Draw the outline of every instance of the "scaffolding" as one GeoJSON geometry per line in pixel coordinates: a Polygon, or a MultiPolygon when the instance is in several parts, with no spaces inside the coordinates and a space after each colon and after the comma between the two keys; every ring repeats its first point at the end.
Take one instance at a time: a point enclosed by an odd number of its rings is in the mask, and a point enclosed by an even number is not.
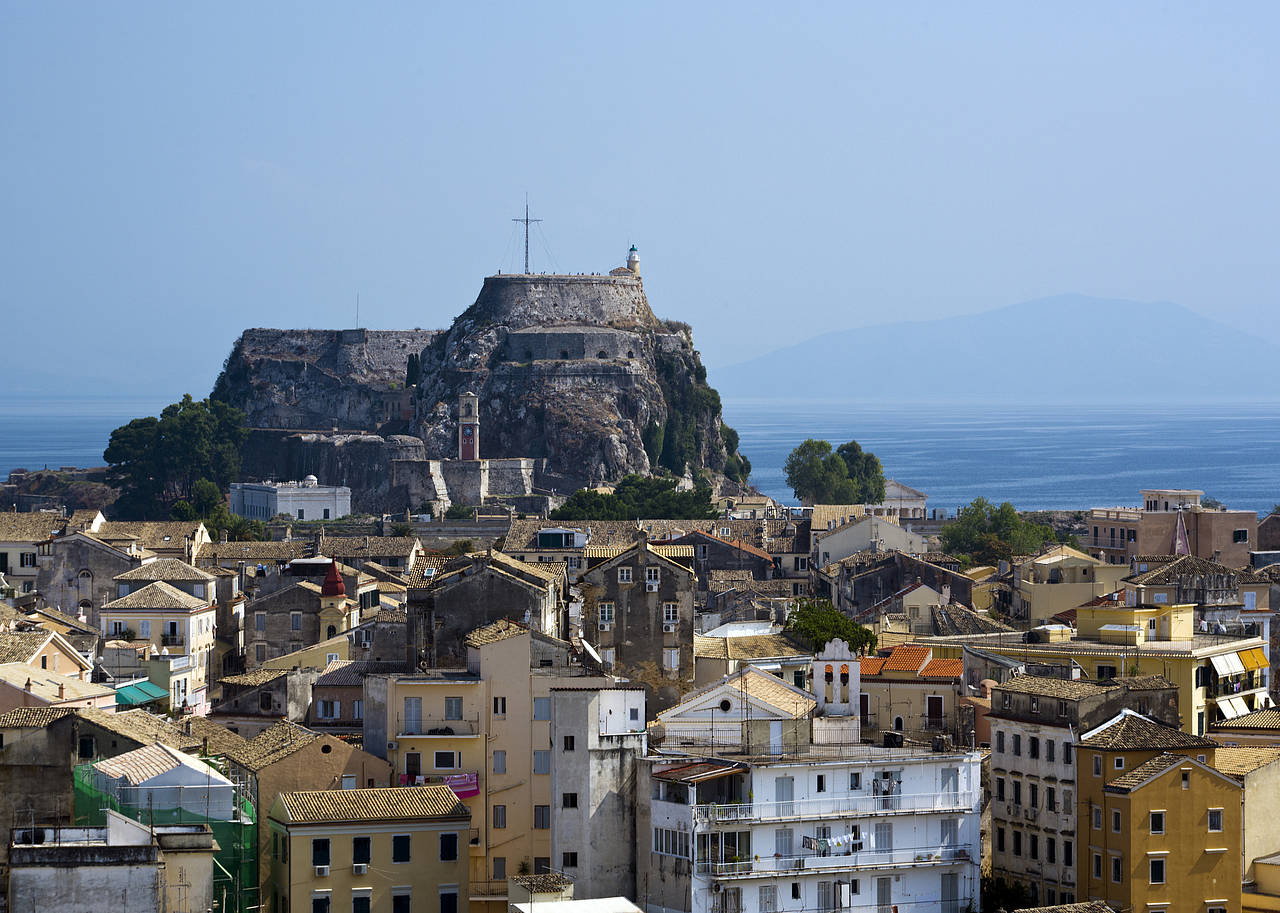
{"type": "MultiPolygon", "coordinates": [[[[146,825],[208,824],[219,847],[214,855],[213,910],[217,913],[256,913],[260,908],[258,880],[257,825],[254,805],[236,785],[229,812],[213,818],[208,787],[178,786],[138,787],[115,785],[103,788],[103,779],[95,774],[93,762],[76,765],[74,772],[74,824],[78,826],[105,826],[108,808],[146,825]]],[[[215,770],[225,775],[225,763],[216,758],[201,758],[215,770]]]]}

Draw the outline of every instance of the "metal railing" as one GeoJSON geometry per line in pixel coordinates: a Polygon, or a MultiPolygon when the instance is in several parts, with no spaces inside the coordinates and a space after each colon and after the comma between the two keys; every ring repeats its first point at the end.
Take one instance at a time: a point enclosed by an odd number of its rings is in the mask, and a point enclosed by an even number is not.
{"type": "Polygon", "coordinates": [[[1206,687],[1206,696],[1213,698],[1236,696],[1267,687],[1265,674],[1255,675],[1251,673],[1246,675],[1243,679],[1224,681],[1219,680],[1216,684],[1206,687]]]}
{"type": "Polygon", "coordinates": [[[979,802],[979,793],[975,789],[922,794],[851,795],[817,799],[727,804],[701,804],[693,806],[694,823],[707,823],[798,818],[807,820],[834,817],[856,816],[906,812],[943,812],[972,810],[979,802]]]}
{"type": "Polygon", "coordinates": [[[764,856],[736,861],[716,862],[700,860],[696,863],[696,873],[725,878],[784,874],[799,871],[853,870],[871,868],[900,868],[937,865],[973,861],[968,847],[942,847],[936,845],[888,849],[861,849],[848,854],[823,856],[817,855],[764,856]]]}
{"type": "Polygon", "coordinates": [[[173,634],[163,633],[161,636],[161,646],[181,646],[185,644],[185,636],[181,634],[173,634]]]}
{"type": "Polygon", "coordinates": [[[476,735],[480,732],[478,716],[463,719],[447,719],[438,717],[410,716],[398,715],[396,722],[396,730],[399,736],[426,735],[476,735]]]}
{"type": "Polygon", "coordinates": [[[470,897],[499,898],[506,898],[508,890],[508,884],[506,880],[485,880],[483,881],[471,881],[469,887],[470,897]]]}

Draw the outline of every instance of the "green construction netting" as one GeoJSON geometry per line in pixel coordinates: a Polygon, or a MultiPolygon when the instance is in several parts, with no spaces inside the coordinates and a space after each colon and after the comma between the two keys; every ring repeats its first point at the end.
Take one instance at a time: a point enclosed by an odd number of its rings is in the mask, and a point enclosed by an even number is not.
{"type": "MultiPolygon", "coordinates": [[[[137,821],[150,824],[209,824],[219,848],[214,857],[213,909],[218,913],[250,913],[259,909],[256,813],[253,803],[236,788],[229,820],[216,820],[201,813],[197,803],[183,802],[181,793],[174,794],[175,787],[145,790],[149,800],[131,801],[128,792],[140,793],[145,791],[125,788],[102,789],[97,786],[92,761],[76,766],[74,770],[74,808],[75,824],[101,827],[106,822],[106,809],[111,809],[137,821]]],[[[217,770],[220,766],[216,758],[202,758],[217,770]]]]}

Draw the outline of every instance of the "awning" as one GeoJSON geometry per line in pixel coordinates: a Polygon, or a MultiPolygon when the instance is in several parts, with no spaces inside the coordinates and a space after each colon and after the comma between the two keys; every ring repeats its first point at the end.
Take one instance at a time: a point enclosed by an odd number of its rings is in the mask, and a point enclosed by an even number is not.
{"type": "Polygon", "coordinates": [[[1234,653],[1230,653],[1217,656],[1210,657],[1210,661],[1219,676],[1224,676],[1244,673],[1245,668],[1239,657],[1234,653]]]}
{"type": "Polygon", "coordinates": [[[152,683],[144,681],[122,686],[116,690],[116,704],[133,705],[144,704],[169,697],[168,691],[152,683]]]}
{"type": "Polygon", "coordinates": [[[1269,664],[1266,656],[1261,648],[1252,648],[1247,650],[1241,651],[1237,654],[1246,671],[1255,671],[1259,669],[1267,668],[1269,664]]]}
{"type": "Polygon", "coordinates": [[[1242,699],[1237,697],[1225,697],[1217,699],[1217,707],[1226,719],[1234,719],[1250,712],[1242,699]]]}
{"type": "Polygon", "coordinates": [[[741,768],[735,765],[726,765],[707,762],[699,762],[682,765],[653,773],[653,778],[676,782],[695,783],[726,776],[741,772],[741,768]]]}

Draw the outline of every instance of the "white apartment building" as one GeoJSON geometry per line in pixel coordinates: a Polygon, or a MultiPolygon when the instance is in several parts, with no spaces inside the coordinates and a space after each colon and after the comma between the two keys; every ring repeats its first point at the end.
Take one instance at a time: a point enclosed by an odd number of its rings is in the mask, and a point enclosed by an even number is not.
{"type": "Polygon", "coordinates": [[[232,513],[249,519],[268,520],[278,515],[283,515],[300,520],[329,520],[347,516],[351,511],[351,489],[346,486],[321,486],[316,476],[308,475],[302,481],[247,483],[231,483],[228,507],[232,513]]]}
{"type": "MultiPolygon", "coordinates": [[[[750,666],[686,697],[683,703],[660,715],[637,781],[637,900],[645,909],[694,913],[804,913],[851,910],[872,913],[955,913],[980,906],[980,761],[976,753],[920,748],[889,749],[863,745],[856,738],[856,697],[843,741],[836,723],[850,705],[839,700],[842,688],[820,710],[813,696],[750,666]],[[702,746],[691,732],[672,736],[683,708],[695,713],[708,706],[741,720],[739,745],[728,744],[729,725],[717,725],[702,746]]],[[[833,641],[815,661],[815,679],[822,688],[823,666],[832,659],[833,641]]]]}

